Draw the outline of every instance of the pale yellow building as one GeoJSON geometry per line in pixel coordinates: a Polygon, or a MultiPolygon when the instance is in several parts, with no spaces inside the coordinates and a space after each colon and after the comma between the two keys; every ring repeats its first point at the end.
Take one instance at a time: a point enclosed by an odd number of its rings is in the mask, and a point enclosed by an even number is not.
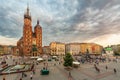
{"type": "Polygon", "coordinates": [[[5,45],[3,46],[4,50],[4,54],[9,54],[8,50],[8,46],[5,45]]]}
{"type": "Polygon", "coordinates": [[[80,45],[81,53],[84,54],[87,52],[88,49],[89,53],[90,54],[98,55],[102,53],[103,47],[101,45],[93,43],[80,43],[80,45]]]}
{"type": "Polygon", "coordinates": [[[81,51],[80,49],[80,54],[82,54],[86,53],[87,47],[87,43],[80,43],[80,47],[81,51]]]}
{"type": "Polygon", "coordinates": [[[8,45],[10,46],[6,45],[0,45],[0,55],[11,54],[12,54],[12,48],[13,46],[8,45]]]}
{"type": "Polygon", "coordinates": [[[80,49],[81,51],[80,47],[80,43],[68,43],[70,44],[66,44],[65,49],[66,47],[66,53],[69,53],[73,55],[77,55],[80,54],[80,49]]]}
{"type": "Polygon", "coordinates": [[[3,55],[4,53],[4,48],[1,44],[0,46],[0,55],[3,55]]]}
{"type": "Polygon", "coordinates": [[[70,44],[66,44],[66,53],[71,53],[69,54],[75,55],[86,54],[87,52],[88,50],[89,52],[89,54],[98,55],[100,55],[102,53],[103,47],[100,45],[93,43],[68,43],[70,44]]]}
{"type": "Polygon", "coordinates": [[[53,55],[62,55],[66,53],[70,53],[72,55],[77,55],[86,54],[88,50],[89,54],[94,55],[100,55],[102,53],[103,49],[103,47],[101,45],[93,43],[70,43],[66,44],[58,42],[51,42],[50,45],[50,54],[53,55]]]}
{"type": "Polygon", "coordinates": [[[64,55],[65,53],[65,44],[60,42],[51,42],[50,45],[50,54],[53,55],[64,55]]]}

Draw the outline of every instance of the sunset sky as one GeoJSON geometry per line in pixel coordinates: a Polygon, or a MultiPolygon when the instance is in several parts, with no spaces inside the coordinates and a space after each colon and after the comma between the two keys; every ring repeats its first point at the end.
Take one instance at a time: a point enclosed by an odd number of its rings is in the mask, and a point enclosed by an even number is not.
{"type": "Polygon", "coordinates": [[[43,30],[43,46],[45,45],[49,45],[50,42],[55,41],[68,43],[71,42],[92,42],[97,43],[104,46],[115,44],[120,44],[120,0],[0,0],[0,44],[11,45],[16,45],[16,42],[19,40],[23,33],[23,18],[25,11],[26,13],[27,4],[29,4],[29,8],[31,13],[32,19],[32,27],[33,29],[36,24],[38,18],[39,20],[43,30]]]}

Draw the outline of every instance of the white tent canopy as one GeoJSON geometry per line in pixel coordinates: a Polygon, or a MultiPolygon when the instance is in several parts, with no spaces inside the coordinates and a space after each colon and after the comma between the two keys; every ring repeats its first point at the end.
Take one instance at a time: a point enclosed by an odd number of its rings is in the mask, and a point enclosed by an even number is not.
{"type": "Polygon", "coordinates": [[[37,56],[33,56],[29,58],[34,59],[36,58],[36,59],[40,57],[37,56]]]}
{"type": "Polygon", "coordinates": [[[57,56],[53,56],[53,58],[57,58],[57,56]]]}
{"type": "Polygon", "coordinates": [[[38,58],[37,61],[43,61],[43,58],[38,58]]]}
{"type": "Polygon", "coordinates": [[[73,64],[80,65],[80,63],[76,61],[73,61],[73,64]]]}

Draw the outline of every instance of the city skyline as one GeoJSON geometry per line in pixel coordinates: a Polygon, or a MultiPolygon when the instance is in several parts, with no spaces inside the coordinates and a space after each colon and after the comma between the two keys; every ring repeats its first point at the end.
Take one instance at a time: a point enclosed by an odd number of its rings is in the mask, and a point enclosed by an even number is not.
{"type": "Polygon", "coordinates": [[[43,1],[35,0],[19,0],[21,1],[15,0],[11,0],[13,1],[7,0],[1,0],[0,7],[0,42],[1,40],[0,44],[16,45],[17,42],[21,36],[23,31],[23,16],[25,12],[27,7],[27,3],[29,3],[30,12],[32,17],[32,28],[34,28],[33,26],[37,25],[36,24],[37,19],[41,20],[40,21],[40,25],[42,26],[43,30],[43,45],[49,45],[50,42],[55,41],[68,43],[69,42],[90,42],[99,44],[105,46],[115,44],[120,44],[120,33],[119,29],[120,29],[119,25],[120,19],[120,1],[118,0],[70,0],[59,0],[61,1],[55,0],[41,0],[43,1]]]}

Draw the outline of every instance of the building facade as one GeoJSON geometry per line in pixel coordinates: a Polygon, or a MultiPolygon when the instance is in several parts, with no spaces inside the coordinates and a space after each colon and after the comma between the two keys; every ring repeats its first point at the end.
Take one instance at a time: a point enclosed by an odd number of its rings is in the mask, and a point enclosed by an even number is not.
{"type": "Polygon", "coordinates": [[[0,45],[0,55],[11,54],[12,54],[12,50],[13,46],[5,45],[0,45]]]}
{"type": "Polygon", "coordinates": [[[88,49],[89,53],[90,54],[98,55],[102,53],[103,47],[101,45],[93,43],[80,43],[81,51],[82,54],[85,54],[87,51],[88,49]]]}
{"type": "Polygon", "coordinates": [[[86,54],[87,52],[88,50],[89,52],[89,54],[98,55],[100,55],[102,53],[103,47],[100,45],[93,43],[68,43],[70,44],[66,44],[66,53],[69,53],[73,55],[77,55],[86,54]]]}
{"type": "Polygon", "coordinates": [[[116,44],[118,45],[112,45],[111,47],[113,51],[113,54],[116,55],[120,55],[120,44],[116,44]]]}
{"type": "Polygon", "coordinates": [[[3,55],[4,53],[4,48],[1,44],[0,46],[0,55],[3,55]]]}
{"type": "Polygon", "coordinates": [[[20,54],[19,55],[19,50],[17,46],[13,46],[12,49],[12,55],[19,56],[20,54]]]}
{"type": "Polygon", "coordinates": [[[70,43],[65,45],[66,53],[69,53],[73,55],[77,55],[80,54],[81,49],[80,48],[80,43],[70,43]]]}
{"type": "Polygon", "coordinates": [[[43,54],[50,55],[50,47],[48,46],[44,46],[43,49],[43,54]]]}
{"type": "Polygon", "coordinates": [[[105,47],[104,49],[107,56],[113,56],[114,55],[114,51],[113,51],[112,47],[105,47]]]}
{"type": "Polygon", "coordinates": [[[24,20],[23,31],[23,35],[17,43],[17,46],[19,50],[19,53],[22,57],[23,55],[28,56],[37,56],[41,54],[42,54],[42,28],[39,24],[39,19],[37,22],[36,26],[34,28],[34,33],[32,30],[32,20],[31,16],[29,12],[29,8],[27,8],[27,11],[24,15],[24,20]]]}
{"type": "Polygon", "coordinates": [[[65,55],[65,44],[60,42],[51,42],[50,45],[50,54],[53,55],[65,55]]]}

